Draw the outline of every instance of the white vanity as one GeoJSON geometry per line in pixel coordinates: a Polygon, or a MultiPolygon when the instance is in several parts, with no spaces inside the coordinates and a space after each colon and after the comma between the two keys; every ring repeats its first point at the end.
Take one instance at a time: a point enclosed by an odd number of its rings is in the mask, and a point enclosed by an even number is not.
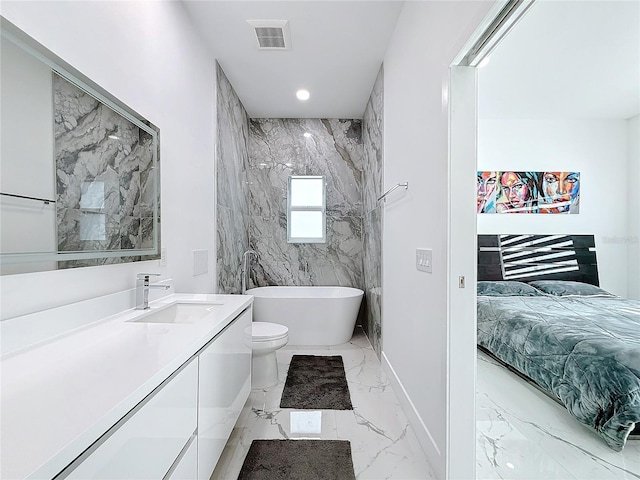
{"type": "MultiPolygon", "coordinates": [[[[244,329],[250,326],[253,297],[238,295],[196,295],[172,294],[150,303],[151,310],[129,310],[81,325],[45,340],[29,344],[30,332],[20,332],[20,319],[11,319],[2,333],[18,339],[11,344],[6,338],[0,367],[2,376],[1,419],[1,479],[99,478],[124,479],[209,479],[250,391],[251,350],[244,338],[244,329]]],[[[22,323],[27,330],[47,318],[44,311],[37,319],[24,318],[22,323]]],[[[66,310],[77,316],[80,309],[75,305],[66,310]]],[[[52,316],[63,316],[66,308],[60,307],[52,316]]]]}
{"type": "MultiPolygon", "coordinates": [[[[150,284],[151,274],[137,274],[137,288],[61,306],[19,317],[15,315],[65,303],[65,298],[81,298],[118,289],[109,282],[114,272],[131,272],[128,262],[160,259],[160,128],[144,117],[4,17],[0,17],[2,48],[2,117],[13,121],[2,123],[2,183],[0,187],[1,240],[0,275],[53,272],[21,279],[25,286],[14,299],[4,294],[0,327],[0,475],[1,479],[105,478],[118,479],[209,478],[250,391],[251,348],[243,332],[251,323],[253,297],[238,295],[199,295],[169,294],[151,301],[157,291],[170,289],[169,283],[150,284]],[[110,268],[111,274],[72,275],[68,269],[83,266],[110,268]],[[66,290],[89,278],[99,283],[75,296],[66,290]],[[42,302],[37,293],[46,289],[61,296],[42,302]],[[33,132],[28,142],[23,132],[33,132]],[[45,277],[52,285],[38,283],[45,277]]],[[[191,244],[179,242],[181,250],[191,244]]]]}

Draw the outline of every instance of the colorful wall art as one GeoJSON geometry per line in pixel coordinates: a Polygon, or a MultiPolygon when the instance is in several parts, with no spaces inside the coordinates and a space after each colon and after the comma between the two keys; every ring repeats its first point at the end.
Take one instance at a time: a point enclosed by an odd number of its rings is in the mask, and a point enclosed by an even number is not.
{"type": "Polygon", "coordinates": [[[477,213],[498,213],[575,214],[579,213],[580,185],[580,172],[547,172],[484,171],[477,171],[477,213]]]}

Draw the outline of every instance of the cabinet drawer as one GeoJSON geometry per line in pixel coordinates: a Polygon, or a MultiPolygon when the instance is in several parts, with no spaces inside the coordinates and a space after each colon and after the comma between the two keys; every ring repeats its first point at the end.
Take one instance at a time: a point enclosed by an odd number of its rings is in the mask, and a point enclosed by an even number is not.
{"type": "Polygon", "coordinates": [[[197,408],[198,364],[197,359],[193,359],[160,386],[147,398],[108,432],[90,449],[67,468],[59,478],[82,479],[162,479],[169,470],[193,434],[197,426],[197,408]]]}
{"type": "Polygon", "coordinates": [[[182,457],[180,458],[178,462],[174,467],[173,471],[169,473],[165,480],[195,480],[197,477],[197,438],[194,437],[188,446],[182,457]]]}

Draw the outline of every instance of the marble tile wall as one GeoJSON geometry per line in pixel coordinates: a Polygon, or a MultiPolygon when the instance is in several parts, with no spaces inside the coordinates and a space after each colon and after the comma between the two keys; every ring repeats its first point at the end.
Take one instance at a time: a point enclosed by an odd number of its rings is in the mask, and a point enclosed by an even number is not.
{"type": "MultiPolygon", "coordinates": [[[[111,250],[130,250],[151,247],[153,243],[153,141],[151,136],[80,88],[54,73],[53,78],[54,106],[54,153],[56,173],[56,201],[58,252],[111,250]]],[[[60,262],[60,268],[89,264],[98,264],[140,260],[139,256],[83,261],[60,262]]]]}
{"type": "Polygon", "coordinates": [[[317,119],[251,119],[250,124],[249,153],[250,168],[248,173],[250,208],[249,241],[252,248],[258,252],[259,260],[254,263],[251,275],[251,286],[283,285],[331,285],[350,286],[364,289],[363,256],[362,135],[361,120],[317,119]],[[326,175],[327,242],[323,244],[287,244],[287,180],[289,175],[326,175]]]}
{"type": "Polygon", "coordinates": [[[363,120],[321,119],[250,119],[222,70],[218,65],[217,216],[217,233],[218,291],[222,293],[238,293],[241,287],[240,268],[243,253],[248,247],[257,250],[260,259],[252,265],[249,287],[275,285],[337,285],[361,288],[366,292],[364,325],[377,354],[380,355],[381,317],[381,231],[382,211],[376,200],[382,188],[382,69],[378,77],[363,120]],[[286,226],[287,182],[289,175],[325,175],[327,180],[327,242],[323,244],[287,244],[286,226]]]}
{"type": "Polygon", "coordinates": [[[242,256],[249,246],[249,193],[247,187],[249,128],[248,116],[240,100],[219,64],[217,68],[217,124],[216,171],[217,263],[218,293],[241,293],[241,266],[242,256]]]}
{"type": "Polygon", "coordinates": [[[364,114],[363,123],[363,171],[364,235],[363,239],[365,296],[367,305],[366,319],[362,326],[379,358],[381,354],[381,311],[382,289],[381,285],[382,229],[383,208],[381,203],[376,200],[382,195],[383,181],[383,68],[381,67],[364,114]]]}

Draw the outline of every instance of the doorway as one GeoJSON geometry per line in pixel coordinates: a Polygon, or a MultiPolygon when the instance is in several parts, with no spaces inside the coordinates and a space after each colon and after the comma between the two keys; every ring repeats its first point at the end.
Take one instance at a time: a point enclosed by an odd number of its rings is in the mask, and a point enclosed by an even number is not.
{"type": "MultiPolygon", "coordinates": [[[[566,119],[548,118],[549,114],[525,114],[525,120],[482,122],[482,83],[492,64],[485,69],[479,69],[483,50],[479,48],[480,56],[469,55],[475,44],[489,28],[486,24],[484,31],[472,37],[452,68],[450,93],[451,101],[450,177],[456,202],[473,203],[460,190],[473,192],[472,179],[479,170],[505,167],[491,164],[486,160],[487,156],[498,158],[497,151],[509,143],[507,137],[523,144],[524,133],[537,132],[537,138],[527,145],[530,151],[541,152],[540,145],[552,145],[562,154],[554,158],[563,162],[563,168],[577,163],[592,180],[607,174],[605,170],[593,170],[592,162],[580,163],[603,144],[595,141],[607,132],[608,138],[622,138],[626,130],[627,146],[619,146],[612,140],[607,144],[608,161],[627,171],[627,186],[621,188],[621,195],[636,207],[619,214],[619,225],[611,216],[597,220],[584,211],[575,216],[542,219],[538,216],[536,224],[512,217],[507,225],[500,217],[487,215],[477,220],[476,214],[452,209],[450,213],[451,238],[450,281],[455,282],[460,272],[466,272],[466,284],[475,290],[476,240],[477,233],[563,233],[565,227],[576,233],[595,233],[599,251],[608,261],[602,265],[601,277],[617,294],[632,297],[637,294],[638,273],[628,267],[638,265],[638,248],[633,242],[638,230],[637,211],[640,203],[628,193],[639,180],[637,169],[633,169],[633,131],[638,129],[637,91],[640,82],[636,80],[630,109],[616,118],[595,117],[589,120],[580,119],[581,125],[570,123],[566,119]],[[567,139],[576,132],[581,157],[572,159],[567,139]],[[615,277],[606,272],[618,261],[622,262],[616,269],[623,274],[615,277]],[[603,230],[594,232],[598,222],[607,224],[603,230]]],[[[451,325],[451,377],[456,385],[450,385],[450,393],[474,395],[478,403],[474,412],[478,437],[485,440],[486,451],[479,449],[477,455],[476,478],[520,478],[525,471],[529,476],[567,478],[606,478],[613,471],[618,478],[640,472],[640,448],[628,449],[621,455],[587,439],[571,421],[565,422],[567,413],[542,394],[531,387],[511,382],[508,373],[480,358],[476,364],[475,344],[476,320],[476,300],[452,294],[450,299],[451,325]],[[477,396],[470,388],[457,385],[463,379],[470,381],[472,375],[478,388],[494,387],[502,396],[483,392],[477,396]],[[517,404],[509,413],[520,412],[512,422],[503,422],[505,407],[502,402],[515,399],[524,407],[517,411],[517,404]],[[577,453],[582,460],[574,465],[570,458],[577,453]],[[584,451],[589,452],[587,465],[584,461],[584,451]],[[556,425],[544,423],[545,417],[556,425]],[[502,443],[496,441],[496,437],[507,441],[502,443]],[[517,442],[522,448],[513,447],[517,442]]],[[[640,13],[636,2],[617,2],[619,19],[606,18],[604,11],[591,14],[598,20],[591,29],[577,10],[554,15],[559,28],[570,19],[593,37],[611,26],[624,38],[625,17],[635,21],[635,29],[627,43],[637,43],[640,13]],[[630,12],[622,13],[623,8],[631,8],[630,12]]],[[[517,14],[511,25],[494,28],[494,33],[504,33],[496,43],[487,47],[490,53],[521,18],[526,19],[514,29],[514,36],[546,8],[604,8],[613,2],[536,2],[517,14]]],[[[526,169],[534,167],[524,155],[518,156],[512,152],[496,162],[527,162],[526,169]]],[[[536,62],[531,52],[520,51],[521,56],[529,63],[536,62]]],[[[557,40],[563,35],[553,35],[553,24],[542,30],[557,40]]],[[[564,63],[560,57],[562,50],[556,41],[556,62],[564,63]]],[[[453,475],[461,467],[450,464],[451,478],[462,478],[453,475]]],[[[558,107],[570,100],[567,95],[561,101],[549,102],[558,107]]],[[[474,445],[449,446],[468,450],[476,448],[474,437],[474,445]]],[[[594,58],[598,53],[598,48],[585,47],[594,58]]],[[[519,85],[530,97],[534,88],[519,85]]],[[[640,57],[637,53],[624,55],[627,60],[640,57]]],[[[606,106],[613,107],[616,99],[609,95],[610,100],[606,106]]],[[[499,17],[501,12],[495,12],[487,24],[499,17]]],[[[454,429],[458,420],[452,419],[448,429],[454,429]]],[[[510,168],[525,169],[524,163],[510,168]]],[[[456,407],[452,395],[449,408],[456,407]]],[[[556,78],[556,85],[562,85],[564,80],[556,78]]],[[[540,100],[535,107],[542,108],[544,102],[540,100]]],[[[503,88],[501,92],[507,102],[508,97],[503,88]]],[[[593,181],[591,188],[596,188],[597,182],[593,181]]],[[[592,205],[590,212],[600,207],[592,205]]]]}

